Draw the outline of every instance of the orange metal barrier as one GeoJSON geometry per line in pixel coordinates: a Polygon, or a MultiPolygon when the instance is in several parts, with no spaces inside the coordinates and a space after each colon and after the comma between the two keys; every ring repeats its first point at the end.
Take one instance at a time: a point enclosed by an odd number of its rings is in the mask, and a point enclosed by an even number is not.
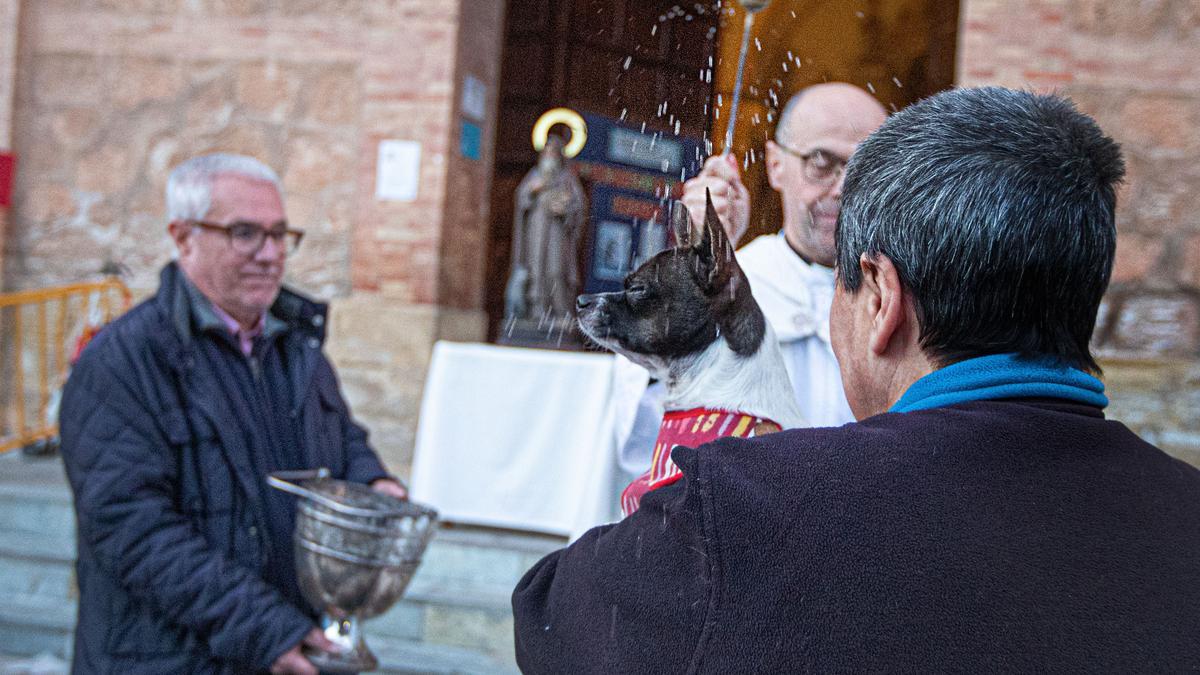
{"type": "Polygon", "coordinates": [[[57,412],[58,398],[74,358],[95,332],[130,306],[132,294],[116,276],[103,281],[0,294],[0,376],[5,384],[2,388],[4,405],[0,422],[0,453],[54,439],[57,435],[57,412]]]}

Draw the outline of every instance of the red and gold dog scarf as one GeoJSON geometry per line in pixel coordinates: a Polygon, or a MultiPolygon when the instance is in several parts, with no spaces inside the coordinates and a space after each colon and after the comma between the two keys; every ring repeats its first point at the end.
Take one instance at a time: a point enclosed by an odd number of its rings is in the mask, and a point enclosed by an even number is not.
{"type": "Polygon", "coordinates": [[[779,431],[782,427],[771,420],[741,413],[700,408],[666,412],[661,423],[653,454],[650,470],[630,483],[622,492],[621,503],[623,515],[628,516],[638,509],[642,496],[651,490],[676,481],[683,475],[670,458],[671,451],[677,446],[695,447],[721,437],[734,437],[747,438],[779,431]]]}

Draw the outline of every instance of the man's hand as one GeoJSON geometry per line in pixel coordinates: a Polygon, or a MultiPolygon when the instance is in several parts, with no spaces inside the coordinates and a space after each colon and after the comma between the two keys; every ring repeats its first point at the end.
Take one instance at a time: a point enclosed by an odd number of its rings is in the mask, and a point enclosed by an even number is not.
{"type": "Polygon", "coordinates": [[[328,652],[338,652],[337,646],[326,638],[323,632],[318,628],[314,627],[300,642],[279,656],[269,670],[274,675],[318,675],[318,670],[301,652],[301,647],[306,646],[321,649],[328,652]]]}
{"type": "Polygon", "coordinates": [[[407,488],[397,481],[389,478],[381,478],[371,482],[370,487],[377,492],[402,500],[408,500],[408,495],[407,488]]]}
{"type": "Polygon", "coordinates": [[[724,226],[728,237],[735,247],[748,228],[750,209],[749,193],[742,182],[736,155],[713,155],[706,161],[700,173],[685,183],[681,200],[687,209],[692,222],[697,226],[703,226],[706,210],[706,188],[710,191],[714,207],[724,226]]]}

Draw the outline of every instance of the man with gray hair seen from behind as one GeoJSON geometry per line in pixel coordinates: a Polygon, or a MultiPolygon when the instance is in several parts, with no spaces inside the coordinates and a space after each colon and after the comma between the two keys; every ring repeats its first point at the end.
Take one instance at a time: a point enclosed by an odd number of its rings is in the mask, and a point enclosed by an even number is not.
{"type": "MultiPolygon", "coordinates": [[[[798,403],[810,426],[836,426],[853,420],[842,390],[838,368],[830,343],[828,317],[833,294],[834,231],[840,206],[844,167],[859,144],[887,118],[886,110],[868,92],[848,83],[835,82],[812,85],[791,96],[780,115],[773,140],[767,140],[765,159],[769,185],[780,194],[783,222],[779,233],[758,237],[737,252],[737,258],[751,284],[752,292],[780,341],[798,403]]],[[[711,193],[714,205],[734,244],[749,228],[750,196],[742,182],[737,157],[730,154],[710,157],[699,174],[685,184],[682,198],[694,223],[704,223],[706,190],[711,193]]]]}
{"type": "Polygon", "coordinates": [[[645,494],[638,511],[619,523],[594,529],[528,571],[513,595],[517,658],[525,673],[658,672],[1185,672],[1200,663],[1200,470],[1164,453],[1103,413],[1108,401],[1089,343],[1114,259],[1116,192],[1125,170],[1119,147],[1065,98],[1000,88],[946,91],[898,112],[861,144],[848,164],[836,234],[837,275],[830,332],[856,422],[834,428],[803,428],[747,439],[728,438],[671,453],[682,478],[645,494]]]}
{"type": "Polygon", "coordinates": [[[303,232],[288,226],[277,174],[254,158],[215,153],[188,160],[172,171],[167,184],[168,230],[178,257],[163,268],[157,293],[101,331],[85,349],[64,388],[60,419],[61,447],[77,513],[79,610],[74,649],[74,673],[317,673],[301,651],[303,645],[331,648],[299,590],[293,559],[294,498],[266,485],[269,472],[328,467],[335,478],[365,483],[386,494],[403,499],[405,488],[387,473],[342,399],[334,369],[322,352],[327,308],[281,286],[286,258],[300,242],[303,232]]]}

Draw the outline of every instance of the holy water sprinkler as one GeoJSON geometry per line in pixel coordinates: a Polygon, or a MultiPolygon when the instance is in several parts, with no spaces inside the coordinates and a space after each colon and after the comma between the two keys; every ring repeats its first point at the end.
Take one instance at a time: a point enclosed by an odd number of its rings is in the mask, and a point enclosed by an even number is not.
{"type": "Polygon", "coordinates": [[[737,113],[741,95],[743,74],[747,51],[755,14],[767,7],[771,0],[741,0],[741,4],[746,11],[735,81],[729,113],[724,145],[723,154],[727,155],[732,152],[732,146],[737,113]]]}

